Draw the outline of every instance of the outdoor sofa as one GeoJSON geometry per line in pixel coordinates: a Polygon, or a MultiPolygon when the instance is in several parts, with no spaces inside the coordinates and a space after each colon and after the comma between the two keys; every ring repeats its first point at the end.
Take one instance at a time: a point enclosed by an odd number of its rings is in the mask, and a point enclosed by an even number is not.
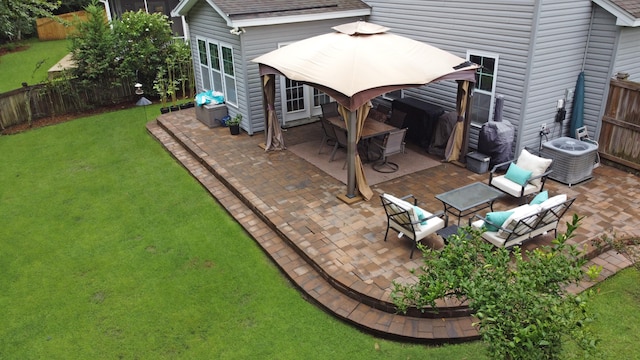
{"type": "Polygon", "coordinates": [[[528,204],[521,205],[511,210],[491,212],[484,217],[477,214],[469,220],[471,226],[476,229],[484,229],[482,237],[497,247],[510,248],[514,246],[518,246],[535,237],[553,230],[557,237],[557,225],[562,217],[573,203],[575,198],[569,199],[563,194],[548,198],[548,193],[544,191],[538,195],[528,204]]]}

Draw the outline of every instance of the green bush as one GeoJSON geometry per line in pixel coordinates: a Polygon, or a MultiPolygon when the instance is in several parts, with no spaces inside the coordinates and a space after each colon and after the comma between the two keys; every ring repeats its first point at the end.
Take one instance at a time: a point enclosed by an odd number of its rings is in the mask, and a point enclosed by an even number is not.
{"type": "Polygon", "coordinates": [[[497,249],[482,239],[481,232],[466,227],[441,250],[420,247],[425,256],[423,265],[416,272],[419,282],[412,284],[394,283],[392,298],[401,311],[406,311],[411,305],[421,309],[431,306],[436,309],[436,299],[454,297],[467,302],[478,318],[476,325],[483,340],[487,345],[490,359],[557,359],[562,354],[562,345],[570,341],[588,354],[595,352],[596,341],[585,325],[592,320],[586,306],[587,292],[579,296],[567,292],[567,286],[582,280],[585,276],[581,268],[586,262],[575,248],[566,244],[581,220],[575,214],[566,232],[554,240],[552,246],[544,246],[531,251],[521,251],[517,246],[512,252],[503,248],[497,249]]]}
{"type": "Polygon", "coordinates": [[[171,47],[173,40],[170,22],[166,16],[159,13],[149,14],[142,11],[136,12],[127,12],[122,15],[122,19],[113,22],[113,33],[116,70],[119,76],[134,79],[141,83],[146,91],[150,91],[158,68],[166,66],[167,59],[170,55],[171,47]]]}
{"type": "Polygon", "coordinates": [[[172,37],[171,23],[166,16],[158,13],[150,14],[142,11],[132,12],[125,12],[120,20],[114,20],[111,27],[104,20],[104,11],[101,5],[94,1],[91,5],[86,7],[89,19],[86,23],[77,24],[79,30],[73,35],[71,51],[78,66],[73,75],[88,83],[98,80],[112,80],[116,77],[130,79],[143,85],[143,90],[148,93],[153,93],[153,85],[158,68],[167,68],[167,59],[178,56],[173,54],[178,48],[172,45],[174,41],[172,37]]]}

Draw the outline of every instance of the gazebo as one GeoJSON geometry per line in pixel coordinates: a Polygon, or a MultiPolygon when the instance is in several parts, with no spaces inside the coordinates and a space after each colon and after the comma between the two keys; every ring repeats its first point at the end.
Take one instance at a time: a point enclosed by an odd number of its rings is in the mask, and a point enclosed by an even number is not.
{"type": "Polygon", "coordinates": [[[284,150],[284,142],[275,110],[275,75],[281,75],[314,87],[326,93],[339,103],[348,133],[347,161],[347,194],[338,196],[345,202],[352,203],[363,199],[368,200],[374,195],[365,178],[361,160],[356,147],[363,125],[368,113],[370,100],[385,93],[403,88],[416,87],[443,80],[456,80],[458,84],[456,106],[458,121],[448,145],[446,157],[448,161],[456,160],[465,155],[468,140],[470,83],[475,81],[475,74],[478,66],[450,53],[424,43],[389,33],[387,28],[376,24],[360,21],[333,27],[334,32],[302,40],[260,56],[252,61],[258,63],[263,86],[266,129],[266,150],[284,150]]]}

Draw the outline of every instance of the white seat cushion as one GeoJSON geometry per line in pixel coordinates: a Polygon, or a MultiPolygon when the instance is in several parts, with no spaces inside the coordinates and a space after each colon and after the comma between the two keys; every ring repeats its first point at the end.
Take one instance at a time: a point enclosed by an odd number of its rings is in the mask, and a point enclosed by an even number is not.
{"type": "MultiPolygon", "coordinates": [[[[516,162],[517,166],[521,167],[523,169],[527,170],[532,171],[532,177],[540,176],[547,171],[552,162],[552,159],[548,159],[537,156],[530,153],[525,149],[522,149],[521,153],[516,162]]],[[[530,182],[538,189],[541,185],[541,179],[535,179],[530,182]]]]}
{"type": "MultiPolygon", "coordinates": [[[[416,240],[419,240],[432,233],[444,227],[444,220],[438,217],[436,217],[426,220],[422,220],[427,224],[421,224],[414,210],[414,206],[406,201],[389,194],[384,194],[382,196],[402,209],[407,211],[411,222],[417,222],[414,226],[416,234],[416,240]]],[[[391,227],[400,232],[406,233],[408,230],[391,220],[391,227]]],[[[433,214],[421,208],[419,208],[422,212],[425,218],[433,215],[433,214]]]]}
{"type": "MultiPolygon", "coordinates": [[[[540,212],[541,208],[540,205],[533,205],[525,204],[515,209],[513,214],[504,222],[502,227],[498,231],[497,236],[504,238],[506,238],[509,236],[509,232],[503,230],[503,229],[510,230],[514,230],[520,220],[524,218],[534,214],[540,212]]],[[[531,226],[536,219],[536,217],[532,217],[527,221],[531,226]]]]}
{"type": "MultiPolygon", "coordinates": [[[[501,175],[492,178],[491,183],[494,187],[498,188],[507,193],[515,197],[520,197],[522,188],[520,185],[508,179],[506,179],[505,175],[501,175]]],[[[534,193],[538,191],[541,184],[537,186],[532,185],[531,183],[527,183],[525,186],[524,196],[529,195],[534,193]]]]}
{"type": "MultiPolygon", "coordinates": [[[[385,198],[394,204],[395,204],[403,210],[407,211],[410,220],[414,225],[416,232],[421,232],[422,225],[418,222],[418,218],[413,209],[413,205],[406,201],[398,198],[392,195],[384,193],[383,196],[385,198]]],[[[423,211],[425,216],[429,216],[427,212],[423,211]]]]}

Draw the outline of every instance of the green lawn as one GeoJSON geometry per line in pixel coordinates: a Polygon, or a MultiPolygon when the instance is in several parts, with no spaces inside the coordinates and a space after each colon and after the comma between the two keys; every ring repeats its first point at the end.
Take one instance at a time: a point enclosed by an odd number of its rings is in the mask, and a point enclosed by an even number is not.
{"type": "MultiPolygon", "coordinates": [[[[163,358],[224,359],[268,358],[289,359],[312,358],[332,359],[421,358],[427,354],[434,358],[477,358],[483,347],[478,343],[434,348],[383,341],[362,333],[330,316],[302,299],[257,246],[201,186],[146,133],[143,108],[127,110],[90,117],[17,135],[0,137],[1,163],[0,212],[3,224],[0,230],[0,358],[14,359],[163,358]]],[[[147,107],[147,114],[158,113],[158,105],[147,107]]]]}
{"type": "Polygon", "coordinates": [[[37,39],[31,39],[24,42],[29,48],[24,51],[14,52],[0,57],[0,93],[2,93],[19,88],[24,81],[30,84],[37,84],[47,79],[49,69],[65,56],[69,51],[69,41],[65,40],[45,41],[40,41],[37,39]]]}
{"type": "MultiPolygon", "coordinates": [[[[433,347],[379,340],[339,321],[302,299],[248,235],[170,155],[145,132],[145,110],[140,107],[81,119],[12,136],[0,136],[0,182],[0,215],[0,359],[84,359],[99,358],[178,359],[483,359],[484,346],[479,342],[451,346],[433,347]]],[[[602,284],[598,298],[603,310],[615,304],[610,314],[600,317],[595,327],[601,331],[608,359],[631,358],[640,354],[637,315],[640,287],[637,274],[631,270],[602,284]],[[618,346],[621,336],[618,330],[628,332],[623,346],[618,346]]],[[[145,109],[148,117],[158,113],[158,104],[145,109]]]]}

